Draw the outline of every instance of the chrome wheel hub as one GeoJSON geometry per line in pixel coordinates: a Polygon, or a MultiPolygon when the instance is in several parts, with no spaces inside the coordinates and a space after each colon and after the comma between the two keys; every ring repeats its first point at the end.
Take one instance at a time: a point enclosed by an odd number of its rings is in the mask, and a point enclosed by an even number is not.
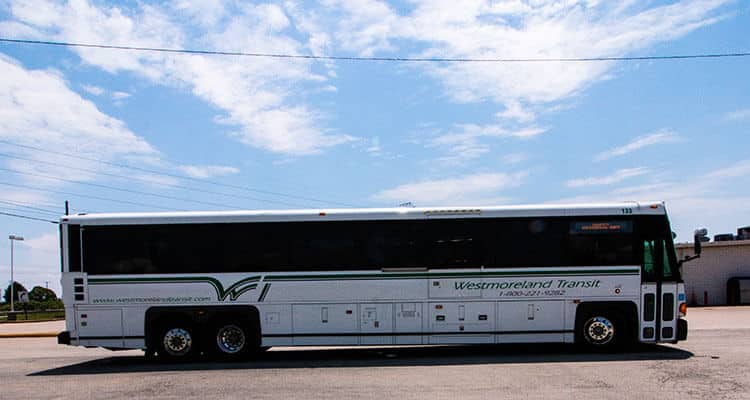
{"type": "Polygon", "coordinates": [[[192,338],[190,334],[187,330],[180,328],[174,328],[169,330],[164,334],[163,341],[163,346],[166,352],[173,356],[179,356],[187,354],[192,349],[192,338]]]}
{"type": "Polygon", "coordinates": [[[245,346],[246,340],[244,332],[241,328],[235,325],[225,325],[217,331],[216,341],[219,348],[222,352],[229,354],[234,354],[240,352],[245,346]]]}
{"type": "Polygon", "coordinates": [[[608,343],[614,336],[614,327],[611,321],[603,317],[594,317],[587,321],[586,338],[591,342],[599,345],[608,343]]]}

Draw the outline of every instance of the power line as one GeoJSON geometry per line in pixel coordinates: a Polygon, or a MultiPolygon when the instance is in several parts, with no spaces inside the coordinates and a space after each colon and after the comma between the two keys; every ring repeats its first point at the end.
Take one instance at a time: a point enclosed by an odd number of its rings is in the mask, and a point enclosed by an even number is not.
{"type": "MultiPolygon", "coordinates": [[[[60,156],[100,163],[116,167],[129,169],[152,174],[202,183],[220,187],[224,187],[248,192],[257,193],[288,198],[349,207],[357,207],[359,206],[345,203],[304,196],[295,195],[272,191],[258,189],[236,185],[212,181],[181,175],[158,171],[150,169],[123,164],[84,156],[68,154],[60,152],[44,149],[34,146],[21,144],[6,140],[0,139],[0,143],[6,144],[18,147],[60,156]]],[[[260,201],[275,202],[290,205],[299,206],[289,203],[283,203],[279,201],[263,199],[255,199],[260,201]]]]}
{"type": "Polygon", "coordinates": [[[11,213],[1,212],[0,210],[0,215],[8,216],[13,217],[25,219],[51,223],[55,224],[59,224],[58,223],[57,221],[48,220],[40,218],[32,217],[24,215],[11,213]]]}
{"type": "Polygon", "coordinates": [[[17,202],[4,200],[0,200],[0,203],[2,203],[10,205],[17,207],[25,208],[31,210],[36,210],[37,212],[41,212],[49,214],[53,214],[56,216],[62,214],[52,210],[41,208],[40,208],[28,205],[30,203],[17,202]]]}
{"type": "Polygon", "coordinates": [[[183,198],[172,196],[152,193],[130,189],[120,188],[112,186],[88,182],[84,182],[68,179],[51,176],[47,175],[28,172],[23,172],[5,168],[0,168],[0,171],[4,171],[21,175],[37,177],[58,181],[100,188],[134,194],[143,195],[172,200],[199,204],[225,208],[239,209],[241,207],[231,206],[224,204],[203,201],[183,198]]]}
{"type": "MultiPolygon", "coordinates": [[[[59,211],[55,210],[59,205],[37,202],[31,203],[27,202],[23,202],[11,199],[0,199],[0,203],[3,203],[19,207],[38,210],[48,212],[46,213],[54,214],[56,217],[62,215],[63,211],[59,211]],[[46,208],[39,208],[39,206],[48,207],[46,208]]],[[[84,209],[75,208],[71,207],[69,211],[77,211],[90,213],[95,211],[88,209],[84,210],[84,209]]]]}
{"type": "Polygon", "coordinates": [[[169,211],[188,211],[183,209],[170,208],[149,204],[129,201],[96,196],[92,195],[70,192],[41,188],[25,185],[4,182],[0,182],[0,185],[15,187],[38,191],[73,196],[91,199],[125,204],[158,209],[169,211]]]}
{"type": "Polygon", "coordinates": [[[736,57],[745,57],[750,56],[750,52],[719,53],[683,54],[667,55],[643,56],[560,58],[463,58],[399,57],[372,57],[316,55],[227,51],[149,47],[70,42],[22,39],[0,38],[0,42],[23,44],[41,45],[122,50],[201,55],[236,56],[263,58],[343,61],[377,61],[400,62],[445,62],[450,63],[473,62],[509,63],[524,62],[583,62],[616,61],[663,60],[698,59],[736,57]]]}
{"type": "Polygon", "coordinates": [[[40,217],[51,218],[59,218],[60,214],[53,215],[50,213],[38,211],[24,209],[20,209],[15,207],[9,206],[0,206],[0,211],[11,212],[22,212],[25,214],[33,214],[40,217]]]}
{"type": "MultiPolygon", "coordinates": [[[[297,204],[280,201],[247,196],[238,195],[229,193],[215,192],[208,190],[198,189],[185,186],[166,183],[157,183],[161,186],[200,193],[224,196],[247,200],[251,200],[265,202],[280,204],[290,206],[305,208],[304,206],[297,204]]],[[[146,178],[127,176],[77,167],[65,166],[66,169],[68,169],[100,175],[113,177],[123,179],[140,181],[145,183],[154,184],[155,182],[146,178]]],[[[4,157],[60,167],[60,163],[56,163],[12,155],[0,152],[0,157],[4,157]]]]}

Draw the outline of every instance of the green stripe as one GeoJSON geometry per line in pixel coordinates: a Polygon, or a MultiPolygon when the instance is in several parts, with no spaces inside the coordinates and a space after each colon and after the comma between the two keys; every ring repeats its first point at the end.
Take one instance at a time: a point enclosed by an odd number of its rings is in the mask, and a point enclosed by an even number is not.
{"type": "Polygon", "coordinates": [[[265,298],[270,288],[271,284],[272,283],[266,283],[263,288],[259,297],[258,300],[260,302],[264,301],[265,298]]]}
{"type": "Polygon", "coordinates": [[[257,282],[262,277],[258,276],[248,277],[236,282],[225,289],[222,284],[218,279],[211,277],[200,276],[198,277],[153,277],[131,278],[89,278],[88,284],[98,285],[134,283],[139,284],[168,283],[209,283],[216,291],[218,300],[223,301],[228,297],[232,301],[236,300],[241,295],[248,291],[257,288],[257,282]]]}
{"type": "Polygon", "coordinates": [[[288,281],[295,280],[299,281],[322,280],[370,280],[374,279],[378,280],[383,279],[422,279],[477,277],[507,277],[548,275],[553,276],[590,275],[602,275],[606,276],[615,275],[635,275],[639,274],[639,269],[618,269],[616,270],[592,270],[588,271],[582,270],[561,271],[557,270],[549,271],[532,271],[520,272],[516,271],[510,272],[499,271],[485,272],[448,272],[402,273],[360,274],[345,274],[305,275],[268,275],[264,277],[264,281],[288,281]]]}
{"type": "MultiPolygon", "coordinates": [[[[354,280],[412,279],[462,278],[477,277],[488,278],[505,277],[540,276],[570,276],[591,275],[612,276],[637,275],[641,272],[639,267],[604,270],[546,270],[524,271],[488,271],[466,272],[435,272],[393,273],[387,272],[371,274],[329,274],[307,275],[266,275],[263,281],[321,281],[354,280]]],[[[251,276],[240,280],[225,289],[219,280],[213,277],[200,276],[196,277],[150,277],[128,278],[89,278],[88,283],[94,285],[121,284],[133,283],[138,284],[169,283],[208,283],[215,289],[219,300],[224,301],[228,296],[231,301],[237,300],[240,296],[248,291],[256,289],[261,276],[251,276]]],[[[259,297],[260,302],[265,296],[271,284],[269,284],[264,287],[259,297]]]]}

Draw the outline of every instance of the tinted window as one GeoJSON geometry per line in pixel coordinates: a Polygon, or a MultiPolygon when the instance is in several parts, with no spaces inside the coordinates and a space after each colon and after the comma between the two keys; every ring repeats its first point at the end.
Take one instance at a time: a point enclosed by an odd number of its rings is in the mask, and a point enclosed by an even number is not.
{"type": "Polygon", "coordinates": [[[663,296],[663,315],[662,319],[665,321],[672,321],[674,318],[674,294],[670,293],[665,293],[663,296]]]}
{"type": "Polygon", "coordinates": [[[74,272],[81,271],[81,253],[80,230],[80,225],[68,225],[68,261],[69,271],[74,272]]]}
{"type": "Polygon", "coordinates": [[[664,279],[670,279],[674,277],[673,270],[670,263],[670,259],[668,249],[668,243],[664,240],[662,246],[663,252],[662,256],[663,264],[662,271],[664,279]]]}
{"type": "Polygon", "coordinates": [[[663,216],[641,216],[637,222],[638,229],[636,235],[640,237],[643,245],[642,250],[642,263],[643,271],[642,276],[645,281],[655,281],[659,279],[674,280],[680,279],[671,231],[667,219],[663,216]]]}
{"type": "Polygon", "coordinates": [[[116,226],[93,226],[84,228],[84,269],[91,274],[128,274],[217,272],[357,270],[408,267],[447,268],[490,268],[619,265],[635,264],[633,236],[619,231],[571,233],[571,223],[593,223],[608,222],[595,219],[580,221],[563,218],[529,218],[495,219],[481,218],[447,219],[409,221],[360,221],[148,225],[116,226]]]}
{"type": "Polygon", "coordinates": [[[646,281],[651,281],[655,280],[657,276],[657,272],[655,268],[656,263],[655,259],[656,255],[655,242],[653,241],[643,241],[643,256],[642,275],[642,279],[646,281]]]}
{"type": "Polygon", "coordinates": [[[573,221],[570,225],[569,253],[570,263],[584,265],[621,265],[634,264],[634,255],[635,249],[632,232],[632,221],[620,220],[601,220],[597,221],[573,221]]]}

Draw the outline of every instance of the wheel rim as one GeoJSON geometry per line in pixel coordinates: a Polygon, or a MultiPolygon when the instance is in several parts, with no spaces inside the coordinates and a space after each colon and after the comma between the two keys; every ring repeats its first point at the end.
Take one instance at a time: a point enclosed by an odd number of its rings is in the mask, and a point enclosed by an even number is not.
{"type": "Polygon", "coordinates": [[[612,341],[615,332],[613,323],[605,317],[598,316],[589,319],[585,325],[584,333],[587,340],[591,343],[597,345],[603,345],[612,341]]]}
{"type": "Polygon", "coordinates": [[[222,352],[229,354],[234,354],[240,352],[245,346],[246,340],[244,332],[241,328],[235,325],[224,325],[217,331],[216,340],[218,347],[222,352]]]}
{"type": "Polygon", "coordinates": [[[174,328],[169,330],[164,334],[163,341],[163,347],[167,353],[173,356],[182,356],[188,353],[192,348],[192,338],[190,334],[187,330],[180,328],[174,328]]]}

